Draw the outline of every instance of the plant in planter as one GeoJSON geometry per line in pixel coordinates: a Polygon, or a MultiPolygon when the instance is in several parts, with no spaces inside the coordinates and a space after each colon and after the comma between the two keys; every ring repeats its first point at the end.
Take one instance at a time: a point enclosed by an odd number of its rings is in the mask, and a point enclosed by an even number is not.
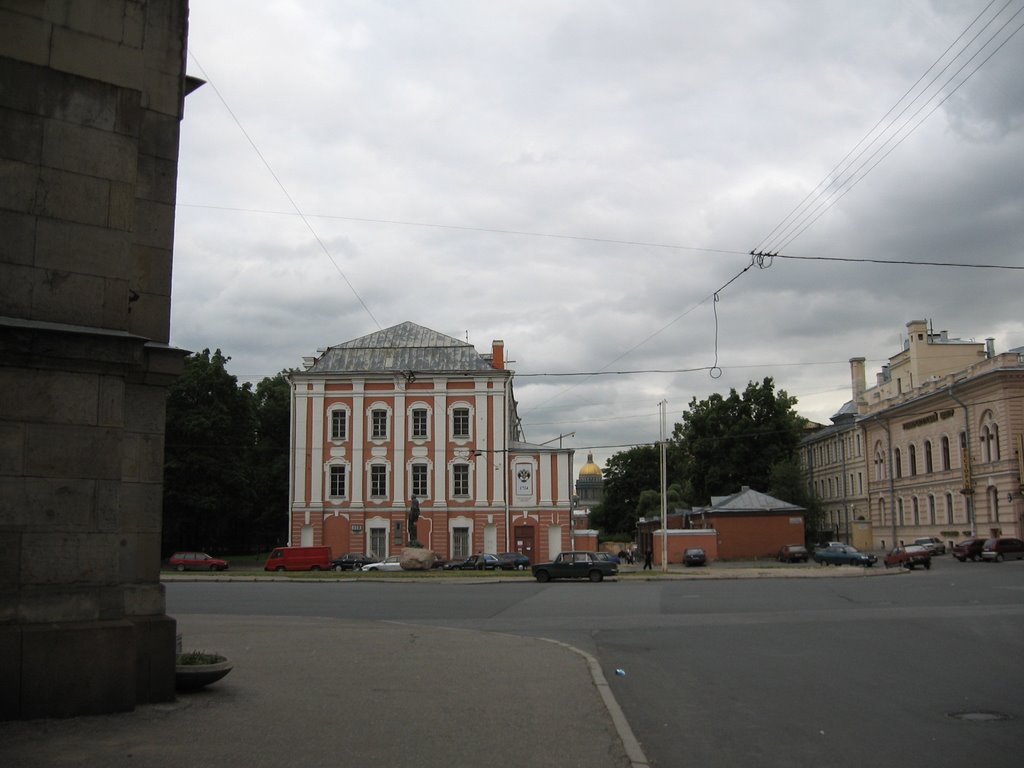
{"type": "Polygon", "coordinates": [[[176,689],[181,690],[193,690],[215,682],[228,674],[233,667],[232,663],[223,655],[201,651],[189,651],[177,654],[176,659],[176,689]]]}

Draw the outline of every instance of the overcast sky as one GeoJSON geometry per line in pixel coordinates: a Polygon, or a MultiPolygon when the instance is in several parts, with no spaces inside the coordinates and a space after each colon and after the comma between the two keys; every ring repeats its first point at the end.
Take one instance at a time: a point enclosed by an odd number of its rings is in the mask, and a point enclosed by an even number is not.
{"type": "Polygon", "coordinates": [[[578,472],[590,449],[601,466],[615,451],[659,439],[659,401],[666,400],[668,431],[692,402],[771,376],[809,419],[825,423],[850,396],[849,357],[867,357],[869,386],[884,360],[899,351],[906,322],[919,318],[966,340],[994,337],[997,351],[1024,346],[1023,271],[821,260],[860,259],[1024,266],[1024,32],[1024,0],[867,0],[647,1],[554,0],[398,2],[191,0],[188,72],[209,82],[188,97],[181,129],[171,342],[186,349],[221,348],[240,382],[272,376],[322,349],[408,320],[469,342],[481,352],[503,339],[528,440],[575,447],[578,472]],[[754,248],[790,255],[747,268],[754,248]]]}

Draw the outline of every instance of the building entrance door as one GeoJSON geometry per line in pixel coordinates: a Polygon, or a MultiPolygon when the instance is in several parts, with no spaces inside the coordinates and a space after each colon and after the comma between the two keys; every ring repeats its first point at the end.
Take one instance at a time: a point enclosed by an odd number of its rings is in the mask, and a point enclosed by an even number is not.
{"type": "Polygon", "coordinates": [[[531,526],[515,526],[514,531],[514,550],[521,553],[530,558],[531,563],[536,562],[534,555],[535,548],[534,539],[534,528],[531,526]]]}

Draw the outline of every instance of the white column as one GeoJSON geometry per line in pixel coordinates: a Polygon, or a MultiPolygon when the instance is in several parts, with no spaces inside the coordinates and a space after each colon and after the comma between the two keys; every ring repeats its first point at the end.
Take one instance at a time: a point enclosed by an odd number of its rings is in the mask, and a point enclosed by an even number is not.
{"type": "Polygon", "coordinates": [[[364,482],[366,469],[364,451],[366,414],[365,409],[364,384],[363,380],[354,380],[352,396],[351,442],[352,446],[351,497],[351,506],[362,508],[364,499],[364,482]]]}

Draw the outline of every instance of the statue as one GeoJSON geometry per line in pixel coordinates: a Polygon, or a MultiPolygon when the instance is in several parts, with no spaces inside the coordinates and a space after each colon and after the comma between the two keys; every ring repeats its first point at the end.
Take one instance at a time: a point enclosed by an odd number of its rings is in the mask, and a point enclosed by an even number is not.
{"type": "Polygon", "coordinates": [[[407,519],[408,538],[409,536],[408,546],[413,547],[422,547],[423,545],[418,541],[417,534],[417,521],[420,514],[418,499],[413,495],[407,519]]]}

